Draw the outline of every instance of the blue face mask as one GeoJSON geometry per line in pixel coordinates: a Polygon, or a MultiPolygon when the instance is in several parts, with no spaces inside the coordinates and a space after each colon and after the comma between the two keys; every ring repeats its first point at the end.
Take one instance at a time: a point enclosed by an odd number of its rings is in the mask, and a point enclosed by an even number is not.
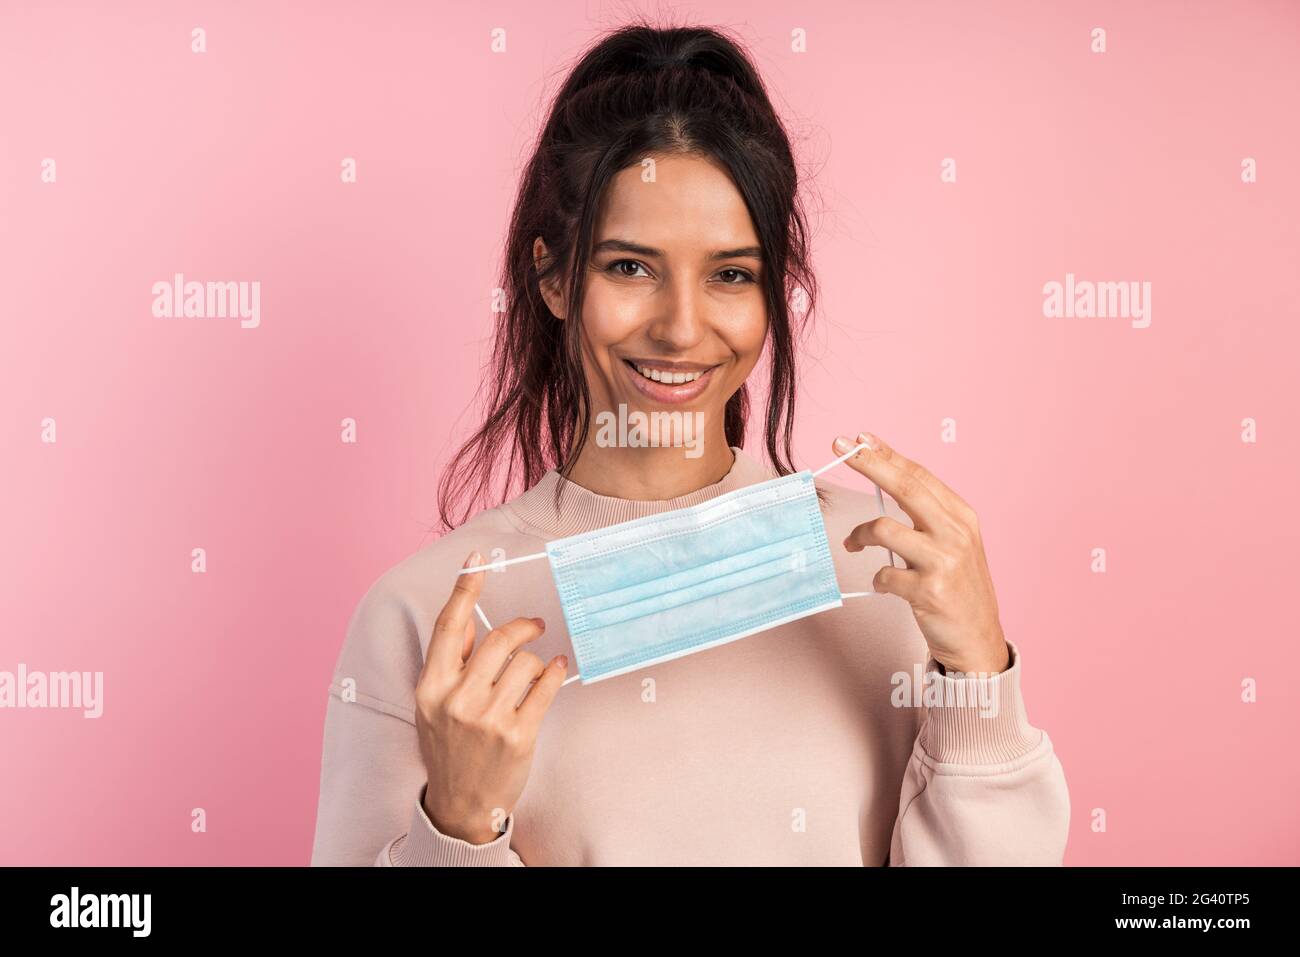
{"type": "MultiPolygon", "coordinates": [[[[462,569],[463,574],[544,557],[548,558],[579,672],[564,683],[580,679],[584,685],[717,646],[842,605],[842,599],[876,593],[840,593],[814,483],[815,476],[847,459],[864,446],[859,446],[814,473],[806,470],[741,488],[693,506],[644,517],[549,542],[545,552],[462,569]]],[[[877,500],[884,515],[883,496],[877,487],[877,500]]]]}

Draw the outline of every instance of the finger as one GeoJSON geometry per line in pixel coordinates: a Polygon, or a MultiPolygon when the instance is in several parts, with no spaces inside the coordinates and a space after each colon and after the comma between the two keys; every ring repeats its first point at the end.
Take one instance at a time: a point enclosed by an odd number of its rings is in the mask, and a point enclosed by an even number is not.
{"type": "Polygon", "coordinates": [[[904,569],[886,565],[877,570],[872,582],[872,587],[875,592],[893,594],[911,603],[919,601],[921,597],[921,571],[904,569]]]}
{"type": "MultiPolygon", "coordinates": [[[[473,629],[473,610],[482,588],[484,572],[480,572],[458,575],[449,598],[437,617],[426,658],[425,669],[437,669],[447,673],[459,670],[463,663],[462,654],[467,628],[473,629]]],[[[479,564],[481,558],[476,550],[467,559],[462,567],[479,564]]]]}
{"type": "Polygon", "coordinates": [[[471,616],[466,621],[464,636],[460,654],[462,666],[466,663],[471,656],[476,638],[477,630],[475,618],[471,616]]]}
{"type": "MultiPolygon", "coordinates": [[[[933,492],[916,477],[904,471],[893,461],[868,448],[863,448],[845,460],[845,464],[867,477],[883,490],[889,493],[912,519],[916,528],[924,531],[943,528],[948,520],[946,509],[933,492]]],[[[835,440],[833,447],[837,453],[842,454],[853,448],[854,443],[842,436],[835,440]]]]}
{"type": "Polygon", "coordinates": [[[490,691],[507,659],[522,645],[539,637],[544,631],[543,619],[518,617],[492,630],[472,654],[463,674],[463,682],[485,693],[490,691]]]}
{"type": "Polygon", "coordinates": [[[860,443],[872,438],[878,447],[877,454],[888,461],[892,461],[905,471],[911,473],[928,488],[941,501],[951,514],[963,518],[974,515],[972,507],[945,483],[918,462],[907,458],[896,451],[887,443],[874,434],[860,433],[856,441],[860,443]]]}
{"type": "Polygon", "coordinates": [[[527,693],[517,710],[519,720],[535,735],[540,727],[542,719],[565,681],[568,659],[566,655],[560,655],[552,659],[542,674],[527,693]]]}
{"type": "Polygon", "coordinates": [[[488,709],[513,714],[530,684],[539,678],[545,670],[546,663],[536,655],[524,650],[515,653],[508,662],[493,688],[493,699],[488,709]]]}
{"type": "Polygon", "coordinates": [[[856,526],[844,540],[844,547],[850,552],[858,552],[869,546],[879,546],[902,556],[909,568],[934,568],[942,557],[931,536],[917,531],[894,519],[887,517],[881,517],[856,526]]]}

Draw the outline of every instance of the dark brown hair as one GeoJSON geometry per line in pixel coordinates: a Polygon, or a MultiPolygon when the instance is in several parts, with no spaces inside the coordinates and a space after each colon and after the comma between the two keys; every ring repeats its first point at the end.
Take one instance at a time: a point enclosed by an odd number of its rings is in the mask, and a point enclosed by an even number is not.
{"type": "MultiPolygon", "coordinates": [[[[708,27],[656,27],[636,22],[604,36],[584,53],[559,90],[522,177],[509,228],[501,282],[504,304],[497,316],[490,368],[484,380],[487,413],[480,427],[455,454],[439,483],[438,506],[444,529],[456,528],[477,511],[508,499],[517,480],[530,489],[551,467],[566,476],[585,443],[591,409],[579,348],[579,318],[599,201],[614,175],[651,154],[693,154],[712,157],[730,173],[754,223],[762,253],[761,283],[766,306],[768,383],[763,441],[767,455],[779,475],[791,473],[796,349],[815,303],[817,289],[810,262],[810,238],[790,142],[756,69],[738,41],[708,27]],[[540,284],[553,276],[561,286],[569,320],[556,319],[542,298],[540,284]],[[534,241],[540,235],[551,257],[538,272],[534,259],[534,241]],[[806,305],[801,318],[792,317],[788,299],[798,287],[806,305]],[[500,493],[492,492],[493,479],[502,481],[500,493]]],[[[727,401],[724,426],[728,445],[743,447],[751,404],[747,383],[727,401]]]]}

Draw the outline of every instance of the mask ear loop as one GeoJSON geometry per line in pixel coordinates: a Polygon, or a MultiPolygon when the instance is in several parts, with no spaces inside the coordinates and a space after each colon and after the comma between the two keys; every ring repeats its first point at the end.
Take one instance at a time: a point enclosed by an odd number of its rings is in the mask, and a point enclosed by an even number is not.
{"type": "MultiPolygon", "coordinates": [[[[492,626],[480,606],[476,602],[475,610],[480,620],[488,632],[492,631],[492,626]]],[[[581,678],[581,674],[575,674],[564,680],[561,685],[561,688],[566,685],[581,678]]],[[[477,567],[473,569],[465,569],[465,571],[478,570],[477,567]]],[[[531,558],[536,556],[527,556],[531,558]]],[[[524,559],[515,559],[519,561],[524,559]]]]}
{"type": "MultiPolygon", "coordinates": [[[[457,574],[461,575],[486,570],[494,570],[510,565],[546,557],[546,551],[510,559],[471,566],[460,569],[457,574]]],[[[476,602],[474,608],[479,619],[489,633],[492,629],[492,625],[478,603],[476,602]]],[[[566,685],[572,681],[578,679],[581,675],[574,675],[564,681],[561,686],[566,685]]]]}
{"type": "MultiPolygon", "coordinates": [[[[460,569],[456,574],[461,575],[486,570],[494,570],[510,565],[546,557],[546,551],[510,559],[471,566],[460,569]]],[[[475,611],[486,628],[490,631],[492,627],[479,605],[475,603],[475,611]]]]}
{"type": "MultiPolygon", "coordinates": [[[[860,443],[848,452],[813,472],[811,476],[815,477],[841,464],[861,450],[868,447],[865,443],[860,443]]],[[[875,489],[880,517],[886,516],[885,504],[881,488],[873,483],[875,489]]],[[[878,594],[875,592],[856,592],[852,593],[845,593],[842,597],[854,597],[878,594]]],[[[887,549],[891,567],[895,567],[894,553],[887,549]]]]}
{"type": "MultiPolygon", "coordinates": [[[[458,575],[471,573],[490,569],[494,570],[509,565],[544,558],[548,555],[545,551],[511,559],[466,567],[458,571],[458,575]]],[[[488,619],[478,603],[476,602],[474,607],[477,615],[487,631],[491,631],[492,627],[488,619]]],[[[562,682],[561,687],[581,678],[581,674],[575,674],[562,682]]]]}

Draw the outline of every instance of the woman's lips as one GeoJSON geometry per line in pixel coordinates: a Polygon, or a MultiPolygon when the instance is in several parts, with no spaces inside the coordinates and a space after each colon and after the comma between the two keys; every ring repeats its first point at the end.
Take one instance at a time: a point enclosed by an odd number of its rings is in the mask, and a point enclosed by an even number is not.
{"type": "Polygon", "coordinates": [[[622,363],[635,388],[650,399],[667,404],[678,404],[688,402],[698,397],[710,384],[712,375],[717,367],[711,367],[696,379],[685,383],[669,385],[648,379],[639,373],[626,359],[622,363]]]}

